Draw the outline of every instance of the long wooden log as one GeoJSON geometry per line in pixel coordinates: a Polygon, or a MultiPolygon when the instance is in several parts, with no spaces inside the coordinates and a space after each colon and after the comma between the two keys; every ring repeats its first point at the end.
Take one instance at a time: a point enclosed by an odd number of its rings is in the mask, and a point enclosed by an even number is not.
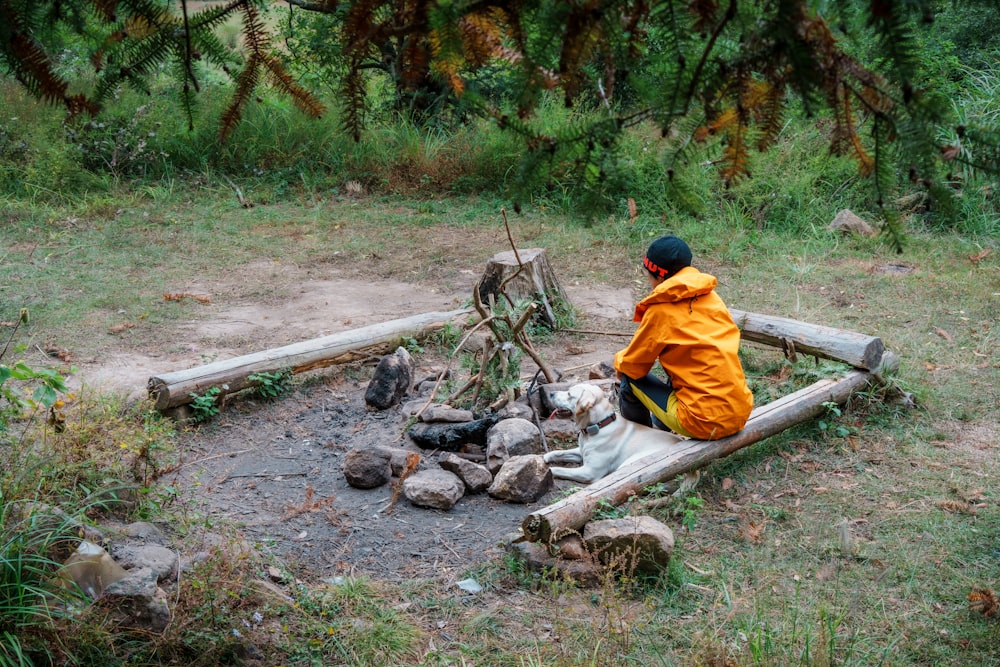
{"type": "Polygon", "coordinates": [[[739,328],[743,339],[784,349],[788,354],[801,353],[842,362],[869,371],[874,371],[881,362],[885,350],[883,342],[880,338],[836,328],[802,322],[797,320],[730,309],[730,314],[739,328]]]}
{"type": "Polygon", "coordinates": [[[855,391],[865,386],[873,376],[865,371],[853,370],[839,380],[824,379],[798,391],[754,409],[744,429],[735,435],[714,441],[688,440],[664,454],[657,453],[646,456],[593,483],[558,502],[528,515],[522,522],[522,533],[528,540],[548,542],[580,529],[587,523],[600,502],[609,502],[617,506],[638,495],[648,486],[667,481],[793,426],[822,414],[828,402],[843,403],[855,391]]]}
{"type": "Polygon", "coordinates": [[[191,402],[190,393],[202,394],[211,387],[227,385],[226,394],[255,385],[247,376],[258,373],[275,373],[289,368],[295,374],[353,360],[363,355],[382,354],[396,347],[406,338],[421,338],[455,320],[473,312],[470,308],[443,312],[430,312],[338,333],[285,346],[149,378],[147,386],[156,408],[161,411],[191,402]]]}

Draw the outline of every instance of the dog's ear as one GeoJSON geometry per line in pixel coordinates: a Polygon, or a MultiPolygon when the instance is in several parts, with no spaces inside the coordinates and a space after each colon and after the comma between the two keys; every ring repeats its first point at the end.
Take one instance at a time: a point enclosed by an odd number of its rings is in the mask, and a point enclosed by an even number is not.
{"type": "Polygon", "coordinates": [[[587,412],[596,405],[598,398],[596,391],[584,391],[576,403],[575,410],[576,414],[581,414],[587,412]]]}

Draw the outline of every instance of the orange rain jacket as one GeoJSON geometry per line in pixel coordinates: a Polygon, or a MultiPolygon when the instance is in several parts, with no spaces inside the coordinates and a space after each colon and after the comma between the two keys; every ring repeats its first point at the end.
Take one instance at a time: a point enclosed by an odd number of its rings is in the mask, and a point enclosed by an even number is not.
{"type": "Polygon", "coordinates": [[[649,373],[658,358],[669,376],[678,399],[677,420],[698,439],[716,439],[732,435],[744,427],[753,406],[753,396],[748,387],[737,353],[740,341],[740,333],[721,298],[713,291],[717,284],[717,278],[689,266],[682,269],[658,286],[636,306],[634,320],[640,324],[628,346],[616,354],[614,362],[616,370],[632,379],[640,379],[649,373]]]}

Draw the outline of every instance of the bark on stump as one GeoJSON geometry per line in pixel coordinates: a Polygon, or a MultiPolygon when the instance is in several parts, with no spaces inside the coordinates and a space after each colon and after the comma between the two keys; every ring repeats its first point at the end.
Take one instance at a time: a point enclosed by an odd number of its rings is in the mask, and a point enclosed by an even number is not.
{"type": "Polygon", "coordinates": [[[568,306],[569,302],[558,283],[555,273],[550,264],[545,249],[539,248],[502,252],[493,256],[489,261],[477,287],[481,299],[484,304],[496,303],[502,298],[501,291],[515,303],[525,299],[529,299],[540,305],[536,316],[553,330],[557,328],[555,307],[560,302],[568,306]]]}

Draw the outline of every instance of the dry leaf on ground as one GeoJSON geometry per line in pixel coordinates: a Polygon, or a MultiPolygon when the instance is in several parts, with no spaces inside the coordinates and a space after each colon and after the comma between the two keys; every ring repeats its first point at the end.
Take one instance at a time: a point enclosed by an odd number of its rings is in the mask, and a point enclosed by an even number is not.
{"type": "Polygon", "coordinates": [[[985,248],[977,253],[967,256],[972,263],[977,264],[991,253],[991,248],[985,248]]]}
{"type": "Polygon", "coordinates": [[[163,296],[164,300],[171,301],[180,301],[186,298],[190,298],[204,304],[210,304],[212,300],[208,296],[196,294],[188,292],[179,292],[175,293],[164,293],[163,296]]]}
{"type": "Polygon", "coordinates": [[[988,588],[978,588],[972,590],[967,597],[969,601],[969,609],[980,613],[989,618],[993,616],[1000,616],[1000,601],[992,590],[988,588]]]}
{"type": "Polygon", "coordinates": [[[968,514],[976,514],[976,509],[967,502],[956,500],[947,499],[935,502],[935,506],[949,512],[968,514]]]}

